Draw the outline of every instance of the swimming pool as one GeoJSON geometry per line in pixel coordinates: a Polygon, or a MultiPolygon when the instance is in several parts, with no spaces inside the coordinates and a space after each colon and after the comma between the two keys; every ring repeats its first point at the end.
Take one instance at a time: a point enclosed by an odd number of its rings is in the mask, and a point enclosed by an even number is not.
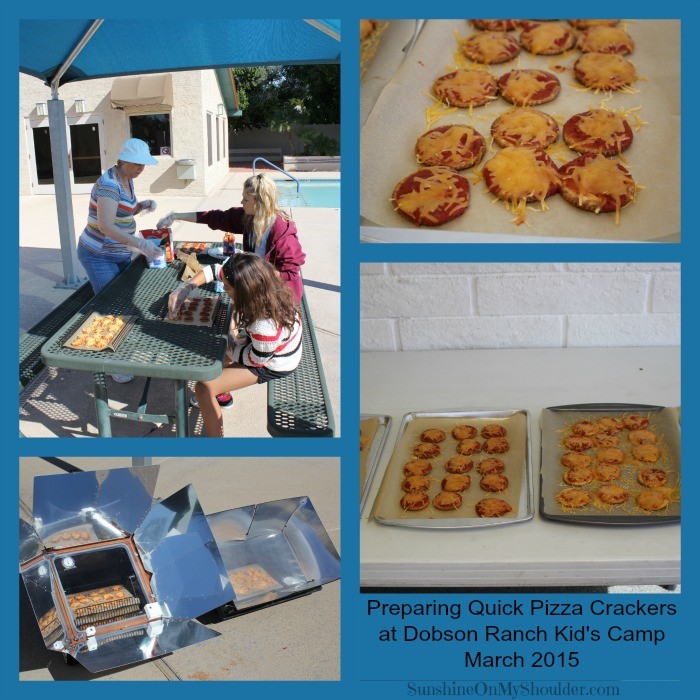
{"type": "Polygon", "coordinates": [[[292,180],[275,180],[278,189],[281,206],[286,207],[335,208],[340,208],[340,179],[299,179],[300,187],[299,195],[297,192],[297,184],[292,180]]]}

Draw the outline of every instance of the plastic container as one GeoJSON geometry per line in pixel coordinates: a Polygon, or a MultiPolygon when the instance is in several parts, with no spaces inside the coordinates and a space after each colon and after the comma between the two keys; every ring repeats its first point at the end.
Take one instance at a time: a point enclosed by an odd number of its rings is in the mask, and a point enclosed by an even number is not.
{"type": "Polygon", "coordinates": [[[147,264],[149,268],[159,269],[163,269],[167,266],[166,257],[166,250],[160,249],[157,256],[153,260],[148,260],[147,264]]]}

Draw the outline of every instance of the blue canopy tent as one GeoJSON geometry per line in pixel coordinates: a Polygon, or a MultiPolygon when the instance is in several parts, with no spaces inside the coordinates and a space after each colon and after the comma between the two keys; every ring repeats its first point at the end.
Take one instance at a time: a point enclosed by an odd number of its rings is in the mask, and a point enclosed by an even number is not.
{"type": "Polygon", "coordinates": [[[58,93],[60,86],[68,82],[108,77],[182,70],[212,69],[244,66],[340,63],[340,20],[322,19],[189,19],[161,20],[155,25],[152,20],[121,19],[87,20],[20,20],[19,47],[19,71],[44,80],[51,90],[51,98],[47,102],[58,219],[64,274],[63,286],[74,287],[81,283],[76,255],[68,161],[65,110],[58,93]]]}

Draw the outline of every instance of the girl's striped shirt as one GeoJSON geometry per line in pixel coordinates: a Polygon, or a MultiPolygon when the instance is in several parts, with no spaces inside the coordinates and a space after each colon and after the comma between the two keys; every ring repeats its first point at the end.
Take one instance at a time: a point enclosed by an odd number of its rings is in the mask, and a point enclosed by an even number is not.
{"type": "Polygon", "coordinates": [[[300,361],[302,352],[302,332],[300,320],[297,314],[293,329],[278,327],[272,319],[264,319],[256,321],[246,328],[247,337],[236,339],[230,348],[232,360],[252,367],[263,367],[276,372],[289,372],[296,369],[300,361]]]}

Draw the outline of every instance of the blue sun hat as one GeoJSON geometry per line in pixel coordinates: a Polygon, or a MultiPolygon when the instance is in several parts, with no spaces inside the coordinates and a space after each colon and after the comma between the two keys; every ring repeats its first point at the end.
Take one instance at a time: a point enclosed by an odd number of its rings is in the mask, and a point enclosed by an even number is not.
{"type": "Polygon", "coordinates": [[[148,144],[139,139],[131,138],[124,143],[118,155],[118,159],[125,162],[146,165],[153,165],[159,162],[151,156],[148,144]]]}

